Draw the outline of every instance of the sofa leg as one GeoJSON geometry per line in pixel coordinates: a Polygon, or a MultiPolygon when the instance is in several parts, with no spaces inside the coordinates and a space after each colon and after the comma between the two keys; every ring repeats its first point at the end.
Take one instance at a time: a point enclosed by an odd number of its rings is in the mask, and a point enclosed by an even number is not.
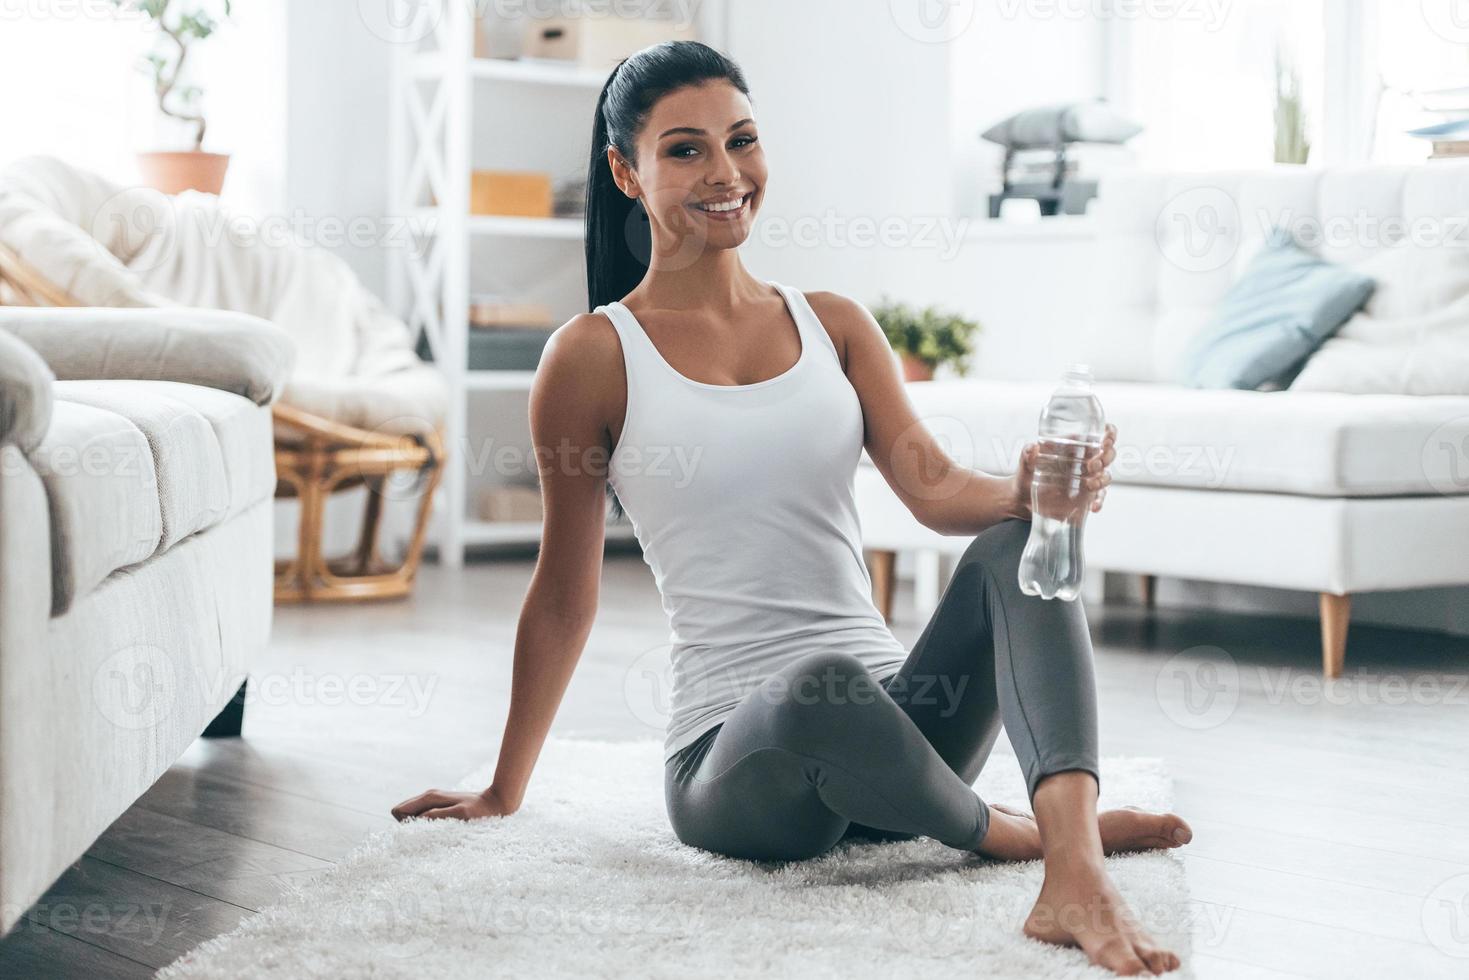
{"type": "Polygon", "coordinates": [[[1323,675],[1327,678],[1337,678],[1343,670],[1351,600],[1350,596],[1320,593],[1320,612],[1323,658],[1323,675]]]}
{"type": "Polygon", "coordinates": [[[871,576],[874,602],[886,622],[891,622],[896,588],[895,572],[896,552],[884,550],[868,551],[867,557],[871,576]]]}
{"type": "Polygon", "coordinates": [[[1155,575],[1145,574],[1139,576],[1143,608],[1150,610],[1155,608],[1157,579],[1155,575]]]}
{"type": "Polygon", "coordinates": [[[206,738],[239,737],[242,731],[244,704],[248,680],[240,685],[237,691],[205,729],[201,735],[206,738]]]}

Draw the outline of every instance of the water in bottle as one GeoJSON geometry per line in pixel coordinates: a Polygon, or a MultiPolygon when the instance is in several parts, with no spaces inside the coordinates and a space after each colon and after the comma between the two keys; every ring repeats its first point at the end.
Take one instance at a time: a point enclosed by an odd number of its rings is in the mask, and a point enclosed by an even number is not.
{"type": "Polygon", "coordinates": [[[1070,366],[1040,416],[1038,450],[1032,485],[1032,526],[1019,568],[1019,585],[1025,594],[1073,601],[1079,593],[1084,569],[1083,532],[1091,500],[1082,488],[1085,464],[1100,451],[1105,425],[1102,407],[1092,389],[1092,374],[1086,365],[1070,366]]]}

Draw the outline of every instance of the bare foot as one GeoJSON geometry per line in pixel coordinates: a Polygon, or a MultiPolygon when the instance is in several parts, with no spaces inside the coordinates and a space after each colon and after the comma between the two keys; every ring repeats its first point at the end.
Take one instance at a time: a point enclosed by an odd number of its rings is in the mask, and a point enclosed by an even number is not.
{"type": "Polygon", "coordinates": [[[1024,924],[1023,932],[1031,938],[1058,945],[1079,947],[1091,962],[1121,975],[1134,975],[1145,972],[1159,974],[1177,969],[1181,963],[1174,953],[1160,947],[1138,923],[1098,861],[1079,860],[1075,862],[1049,862],[1039,898],[1024,924]]]}
{"type": "Polygon", "coordinates": [[[1098,827],[1105,854],[1174,848],[1189,843],[1193,837],[1191,827],[1181,817],[1171,813],[1152,813],[1132,807],[1101,812],[1098,816],[1098,827]]]}
{"type": "MultiPolygon", "coordinates": [[[[1192,829],[1184,819],[1172,813],[1151,813],[1132,806],[1099,813],[1098,828],[1104,851],[1107,855],[1158,849],[1172,849],[1192,840],[1192,829]]],[[[1005,827],[996,843],[1003,842],[1004,853],[990,854],[990,842],[988,834],[981,852],[990,856],[1013,860],[1035,859],[1042,856],[1038,829],[1033,836],[1014,821],[1001,819],[1005,827]]],[[[1001,804],[991,804],[991,810],[1025,821],[1034,827],[1034,817],[1030,813],[1001,804]]],[[[992,828],[997,826],[992,812],[992,828]]]]}

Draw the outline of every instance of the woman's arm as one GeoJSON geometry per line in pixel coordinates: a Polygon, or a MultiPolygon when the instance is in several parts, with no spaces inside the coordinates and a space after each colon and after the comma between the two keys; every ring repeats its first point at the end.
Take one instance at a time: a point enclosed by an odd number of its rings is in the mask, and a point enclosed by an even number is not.
{"type": "MultiPolygon", "coordinates": [[[[896,356],[878,324],[863,304],[831,292],[808,292],[807,299],[832,336],[847,375],[860,399],[865,427],[865,449],[894,492],[920,523],[942,534],[972,535],[1006,519],[1030,517],[1030,488],[1036,457],[1035,443],[1024,446],[1014,476],[996,476],[963,466],[954,461],[919,417],[906,392],[896,356]]],[[[1111,477],[1106,468],[1111,461],[1115,432],[1110,426],[1103,452],[1089,463],[1085,490],[1093,495],[1092,510],[1098,510],[1111,477]]]]}
{"type": "Polygon", "coordinates": [[[608,366],[621,364],[618,342],[604,320],[583,314],[556,331],[548,342],[535,376],[530,399],[530,420],[544,507],[544,523],[538,559],[520,615],[515,640],[510,705],[492,785],[480,793],[429,791],[394,807],[393,815],[400,820],[413,816],[463,819],[512,813],[520,807],[534,766],[591,629],[597,606],[605,538],[606,509],[605,486],[611,443],[607,420],[626,394],[623,373],[608,366]]]}

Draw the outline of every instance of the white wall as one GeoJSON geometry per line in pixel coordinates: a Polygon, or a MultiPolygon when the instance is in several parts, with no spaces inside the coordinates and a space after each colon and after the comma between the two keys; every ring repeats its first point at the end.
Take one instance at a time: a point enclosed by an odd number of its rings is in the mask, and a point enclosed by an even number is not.
{"type": "MultiPolygon", "coordinates": [[[[392,45],[370,31],[356,3],[293,2],[289,3],[286,42],[289,95],[285,116],[289,142],[282,203],[288,214],[299,209],[319,221],[328,220],[341,226],[357,219],[382,220],[388,198],[388,106],[392,45]]],[[[369,244],[344,244],[333,248],[372,289],[382,295],[385,291],[386,249],[369,244]]]]}
{"type": "Polygon", "coordinates": [[[1001,2],[975,3],[974,23],[950,44],[950,117],[956,202],[959,213],[977,217],[987,216],[987,196],[1000,188],[1003,149],[980,139],[978,133],[1018,111],[1039,106],[1097,99],[1105,92],[1103,45],[1106,25],[1094,17],[1042,16],[1048,5],[1001,2]]]}
{"type": "MultiPolygon", "coordinates": [[[[141,14],[93,3],[0,4],[0,92],[5,93],[4,121],[0,129],[0,164],[27,154],[51,154],[125,184],[138,181],[135,156],[140,151],[187,148],[192,130],[165,119],[155,109],[149,78],[136,67],[142,55],[153,48],[156,35],[141,14]]],[[[204,148],[233,156],[224,191],[226,201],[249,212],[279,208],[287,139],[285,124],[285,0],[254,0],[236,6],[236,16],[191,51],[188,80],[204,89],[203,106],[209,125],[204,148]]]]}

